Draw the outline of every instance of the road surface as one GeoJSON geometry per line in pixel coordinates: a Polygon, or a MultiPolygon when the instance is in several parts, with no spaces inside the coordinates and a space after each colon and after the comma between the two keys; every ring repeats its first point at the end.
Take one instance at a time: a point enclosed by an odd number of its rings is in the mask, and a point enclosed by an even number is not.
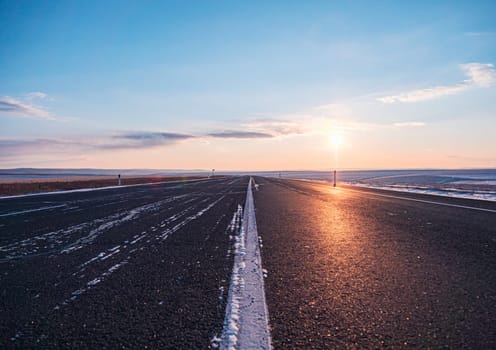
{"type": "Polygon", "coordinates": [[[120,188],[116,189],[25,197],[0,200],[0,348],[82,348],[86,349],[109,348],[197,349],[209,347],[212,339],[221,335],[232,264],[232,239],[230,227],[233,215],[245,200],[248,177],[233,178],[120,188]]]}
{"type": "MultiPolygon", "coordinates": [[[[197,349],[212,348],[220,344],[234,261],[236,235],[240,227],[240,206],[245,205],[249,177],[228,178],[15,198],[0,200],[0,348],[103,348],[197,349]]],[[[265,290],[272,344],[275,349],[415,348],[496,348],[496,203],[346,187],[333,188],[327,184],[254,177],[254,202],[263,267],[266,271],[265,290]]]]}
{"type": "Polygon", "coordinates": [[[412,348],[465,348],[496,349],[496,203],[354,188],[333,188],[329,185],[263,178],[256,178],[259,190],[254,193],[259,235],[263,238],[262,259],[264,268],[268,270],[265,285],[274,349],[412,348]]]}

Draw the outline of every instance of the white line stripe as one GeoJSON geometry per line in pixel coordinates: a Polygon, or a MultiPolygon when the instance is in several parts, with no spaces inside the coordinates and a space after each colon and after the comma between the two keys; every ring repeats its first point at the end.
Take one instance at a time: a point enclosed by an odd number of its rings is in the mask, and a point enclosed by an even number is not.
{"type": "Polygon", "coordinates": [[[178,180],[171,181],[167,181],[151,183],[144,183],[138,184],[126,185],[116,186],[118,185],[93,188],[84,188],[69,190],[63,190],[47,192],[32,193],[16,195],[8,196],[0,196],[0,200],[6,199],[28,197],[35,196],[50,195],[54,195],[72,193],[85,192],[89,192],[102,190],[117,189],[131,187],[145,186],[154,185],[165,184],[182,183],[200,181],[214,180],[209,178],[202,178],[200,179],[178,180]]]}
{"type": "Polygon", "coordinates": [[[252,189],[252,179],[251,177],[248,186],[243,219],[240,235],[241,240],[235,258],[231,283],[229,291],[228,301],[220,349],[236,350],[255,349],[271,350],[271,340],[268,319],[268,311],[265,298],[263,274],[254,205],[252,189]]]}
{"type": "Polygon", "coordinates": [[[353,190],[355,189],[344,188],[340,188],[347,191],[360,193],[364,194],[371,194],[371,195],[397,199],[412,201],[439,205],[466,209],[482,211],[487,212],[496,213],[496,210],[476,207],[467,206],[447,203],[440,202],[434,201],[424,200],[398,196],[382,194],[369,191],[353,190]]]}
{"type": "Polygon", "coordinates": [[[63,205],[48,206],[34,209],[30,209],[21,211],[7,213],[5,214],[1,214],[0,217],[3,217],[17,215],[34,212],[52,209],[64,207],[68,206],[65,204],[61,204],[63,205]]]}

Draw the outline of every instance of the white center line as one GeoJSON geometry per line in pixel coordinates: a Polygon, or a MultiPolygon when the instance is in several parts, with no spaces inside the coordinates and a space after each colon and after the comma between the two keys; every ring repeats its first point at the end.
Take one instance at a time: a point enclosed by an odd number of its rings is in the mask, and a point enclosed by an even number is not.
{"type": "Polygon", "coordinates": [[[241,230],[238,241],[229,292],[224,325],[220,349],[236,350],[255,349],[271,350],[271,341],[268,317],[268,311],[265,298],[264,281],[259,242],[252,189],[252,178],[250,178],[247,193],[241,230]]]}

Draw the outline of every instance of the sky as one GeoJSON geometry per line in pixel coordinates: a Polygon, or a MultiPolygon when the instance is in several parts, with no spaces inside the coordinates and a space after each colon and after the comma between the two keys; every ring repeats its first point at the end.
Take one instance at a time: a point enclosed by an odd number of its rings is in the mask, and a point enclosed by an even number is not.
{"type": "Polygon", "coordinates": [[[0,168],[32,167],[257,170],[391,169],[410,168],[496,168],[496,1],[98,1],[0,1],[0,168]]]}

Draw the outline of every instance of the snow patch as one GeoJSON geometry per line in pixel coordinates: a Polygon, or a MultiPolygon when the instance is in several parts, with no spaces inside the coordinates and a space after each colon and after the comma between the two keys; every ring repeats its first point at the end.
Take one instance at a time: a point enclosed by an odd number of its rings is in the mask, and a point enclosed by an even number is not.
{"type": "Polygon", "coordinates": [[[195,214],[188,217],[171,228],[167,229],[161,233],[162,234],[156,237],[157,241],[159,239],[164,240],[166,239],[172,234],[190,222],[199,218],[224,198],[226,196],[221,196],[220,198],[211,203],[206,207],[199,211],[195,214]]]}
{"type": "Polygon", "coordinates": [[[433,195],[437,196],[454,198],[458,198],[479,200],[492,201],[496,201],[496,193],[489,191],[465,191],[461,189],[453,188],[436,189],[426,186],[418,186],[396,185],[384,185],[386,186],[352,182],[346,184],[348,184],[353,186],[393,191],[423,194],[433,195]]]}
{"type": "Polygon", "coordinates": [[[63,253],[69,253],[73,251],[77,250],[83,247],[84,245],[92,243],[100,233],[113,227],[134,219],[142,213],[146,211],[157,210],[161,206],[162,202],[157,202],[145,205],[133,209],[128,212],[123,213],[119,213],[111,216],[114,220],[108,221],[102,224],[98,227],[92,230],[85,236],[77,240],[73,243],[69,245],[60,252],[63,253]]]}
{"type": "MultiPolygon", "coordinates": [[[[112,266],[107,271],[103,273],[99,276],[87,282],[85,286],[73,291],[70,297],[62,302],[62,306],[68,305],[70,302],[75,301],[78,297],[94,287],[103,281],[109,276],[117,270],[124,265],[128,263],[128,260],[124,260],[119,263],[112,266]]],[[[60,309],[59,304],[53,309],[56,310],[60,309]]]]}

